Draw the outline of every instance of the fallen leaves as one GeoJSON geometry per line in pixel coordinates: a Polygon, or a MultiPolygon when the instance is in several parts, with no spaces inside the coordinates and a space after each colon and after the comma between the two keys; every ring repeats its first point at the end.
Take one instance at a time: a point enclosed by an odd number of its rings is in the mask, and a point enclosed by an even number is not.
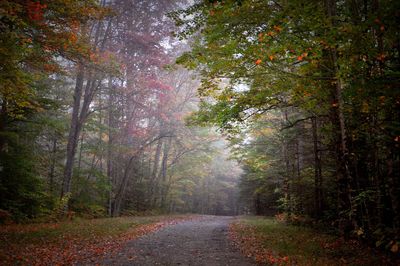
{"type": "MultiPolygon", "coordinates": [[[[3,265],[17,265],[21,264],[26,265],[72,265],[77,263],[86,264],[94,264],[99,261],[105,256],[111,256],[117,253],[127,242],[149,233],[154,232],[166,226],[175,224],[183,220],[193,219],[196,216],[185,216],[181,217],[162,217],[159,221],[146,224],[133,224],[124,233],[113,235],[100,235],[96,233],[95,223],[87,222],[87,229],[91,235],[86,232],[81,235],[75,235],[66,233],[60,235],[55,239],[50,239],[45,236],[39,241],[32,243],[29,241],[22,243],[14,242],[7,236],[13,233],[20,233],[18,234],[31,233],[37,234],[44,230],[50,230],[59,228],[59,224],[16,225],[0,227],[0,241],[8,244],[0,246],[0,260],[3,265]]],[[[130,260],[135,258],[131,255],[130,260]]]]}
{"type": "Polygon", "coordinates": [[[272,264],[277,265],[290,265],[293,263],[288,256],[282,256],[271,250],[264,249],[262,243],[264,241],[263,236],[256,232],[255,228],[238,222],[230,225],[229,232],[229,237],[233,242],[236,247],[247,257],[252,258],[260,265],[272,264]]]}
{"type": "Polygon", "coordinates": [[[251,258],[260,265],[330,265],[334,266],[341,265],[356,265],[360,266],[369,265],[400,265],[398,260],[395,255],[399,250],[399,242],[394,240],[390,244],[391,252],[393,256],[381,252],[366,245],[355,239],[346,240],[342,237],[331,235],[309,228],[296,226],[280,222],[285,217],[278,215],[278,219],[250,217],[251,218],[242,218],[232,224],[229,229],[229,237],[245,256],[251,258]]]}

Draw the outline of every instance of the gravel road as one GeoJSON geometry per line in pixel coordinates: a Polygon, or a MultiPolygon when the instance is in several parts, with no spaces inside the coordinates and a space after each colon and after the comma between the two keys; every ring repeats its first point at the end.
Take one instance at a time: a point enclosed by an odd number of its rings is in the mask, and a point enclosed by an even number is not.
{"type": "Polygon", "coordinates": [[[227,237],[229,224],[233,218],[224,216],[202,216],[201,218],[188,221],[184,221],[174,225],[168,226],[158,231],[129,242],[123,250],[116,256],[105,260],[102,264],[107,265],[138,265],[142,266],[165,265],[196,265],[215,266],[219,265],[240,266],[246,266],[255,265],[248,259],[242,256],[242,254],[232,246],[227,237]]]}

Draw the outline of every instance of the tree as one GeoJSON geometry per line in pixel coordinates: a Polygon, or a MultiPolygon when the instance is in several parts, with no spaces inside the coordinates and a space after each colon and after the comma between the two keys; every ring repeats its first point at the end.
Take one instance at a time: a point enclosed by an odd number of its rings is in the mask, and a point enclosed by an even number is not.
{"type": "Polygon", "coordinates": [[[39,176],[39,161],[35,159],[35,150],[31,149],[39,138],[39,132],[49,123],[43,120],[41,114],[48,110],[54,110],[58,102],[49,95],[50,83],[47,78],[52,75],[58,75],[67,69],[67,62],[72,62],[87,57],[87,48],[85,42],[77,39],[76,27],[81,23],[101,18],[105,13],[94,1],[1,1],[0,36],[0,67],[1,71],[0,84],[1,109],[0,114],[0,155],[2,159],[1,165],[3,204],[1,208],[8,209],[17,216],[27,215],[32,218],[42,211],[41,205],[44,199],[42,182],[39,176]],[[29,201],[33,202],[31,208],[27,207],[29,201]]]}
{"type": "MultiPolygon", "coordinates": [[[[171,14],[180,28],[177,35],[183,38],[193,35],[194,41],[191,50],[180,57],[178,62],[201,73],[203,78],[199,92],[202,98],[199,112],[191,120],[195,122],[216,124],[235,139],[235,134],[265,118],[268,124],[278,111],[281,118],[281,152],[275,155],[281,160],[276,167],[282,169],[280,187],[287,212],[313,215],[320,220],[331,211],[339,214],[330,217],[345,235],[362,231],[365,236],[376,239],[372,232],[383,227],[393,232],[385,244],[398,236],[398,224],[392,221],[398,214],[398,198],[392,196],[394,190],[398,191],[398,183],[394,181],[393,162],[398,161],[398,122],[398,106],[395,102],[399,94],[387,89],[396,87],[399,54],[396,49],[397,15],[391,11],[398,8],[398,4],[388,1],[310,1],[205,1],[171,14]],[[312,209],[298,205],[292,200],[304,200],[311,193],[315,195],[312,209]],[[384,184],[390,184],[390,191],[383,188],[384,184]],[[314,159],[308,161],[311,154],[314,159]]],[[[263,178],[269,177],[269,168],[262,170],[263,178]]],[[[251,162],[248,173],[254,173],[251,162]]]]}

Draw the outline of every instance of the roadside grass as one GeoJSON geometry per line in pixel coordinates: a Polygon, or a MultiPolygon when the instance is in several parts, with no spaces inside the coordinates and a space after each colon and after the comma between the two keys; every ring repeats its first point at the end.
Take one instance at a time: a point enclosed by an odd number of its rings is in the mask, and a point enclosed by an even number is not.
{"type": "Polygon", "coordinates": [[[361,244],[357,241],[353,240],[347,241],[337,236],[324,233],[310,228],[299,226],[289,225],[271,218],[259,217],[241,217],[238,221],[231,226],[231,236],[239,247],[247,256],[252,257],[260,264],[268,265],[396,265],[395,262],[391,262],[388,258],[375,250],[361,244]]]}
{"type": "Polygon", "coordinates": [[[0,226],[0,265],[16,265],[21,264],[40,265],[40,262],[52,264],[70,264],[110,252],[119,248],[124,242],[149,232],[155,231],[165,225],[185,219],[191,219],[189,215],[165,215],[161,216],[131,217],[106,218],[88,220],[76,218],[72,221],[67,221],[56,223],[20,224],[8,225],[0,226]]]}
{"type": "Polygon", "coordinates": [[[166,216],[150,216],[148,217],[125,217],[109,218],[91,219],[89,220],[77,218],[71,221],[65,221],[56,223],[20,224],[0,226],[0,232],[1,238],[7,240],[0,243],[0,247],[6,243],[22,244],[27,243],[31,244],[36,243],[56,241],[64,237],[88,239],[102,237],[112,236],[120,234],[141,225],[160,221],[166,218],[166,216]]]}

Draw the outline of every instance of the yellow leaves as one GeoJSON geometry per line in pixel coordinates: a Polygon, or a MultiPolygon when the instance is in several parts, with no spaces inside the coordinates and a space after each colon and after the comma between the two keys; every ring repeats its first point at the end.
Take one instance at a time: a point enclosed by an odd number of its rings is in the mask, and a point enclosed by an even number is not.
{"type": "Polygon", "coordinates": [[[361,108],[361,112],[364,113],[368,113],[369,111],[369,104],[368,103],[364,101],[362,104],[361,108]]]}
{"type": "Polygon", "coordinates": [[[102,133],[101,136],[102,141],[107,142],[109,141],[109,135],[104,133],[102,133]]]}

